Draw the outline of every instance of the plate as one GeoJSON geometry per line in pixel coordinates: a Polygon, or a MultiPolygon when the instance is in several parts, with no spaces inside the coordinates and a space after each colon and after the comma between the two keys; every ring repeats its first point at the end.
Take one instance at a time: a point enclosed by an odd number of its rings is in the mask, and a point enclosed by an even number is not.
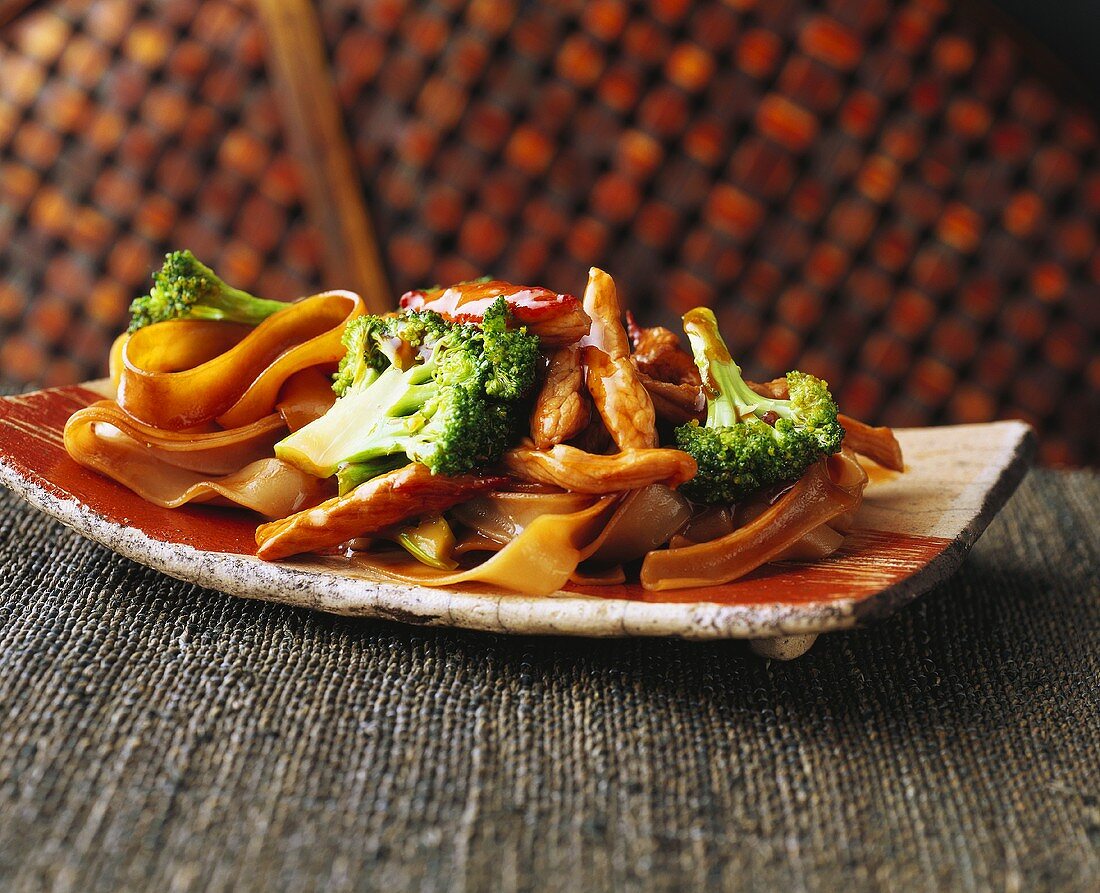
{"type": "Polygon", "coordinates": [[[64,450],[62,432],[69,414],[103,396],[103,382],[89,383],[0,398],[0,480],[27,501],[77,531],[124,556],[172,576],[231,594],[341,614],[506,633],[582,636],[671,636],[695,639],[745,638],[758,641],[757,650],[772,657],[791,657],[805,649],[817,633],[849,628],[887,615],[950,575],[1022,479],[1035,449],[1031,428],[1017,421],[896,431],[908,463],[905,475],[874,467],[854,530],[837,553],[814,563],[780,562],[723,587],[655,593],[631,585],[572,588],[547,597],[527,597],[486,586],[440,589],[396,583],[372,574],[315,560],[268,563],[255,558],[255,518],[237,510],[197,505],[169,511],[149,504],[123,487],[74,463],[64,450]]]}

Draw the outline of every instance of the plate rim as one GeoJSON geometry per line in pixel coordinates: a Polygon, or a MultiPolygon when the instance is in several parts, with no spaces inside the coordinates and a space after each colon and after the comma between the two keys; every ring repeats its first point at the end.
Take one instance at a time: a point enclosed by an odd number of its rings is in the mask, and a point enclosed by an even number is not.
{"type": "Polygon", "coordinates": [[[1034,430],[1021,420],[1009,420],[978,424],[1016,428],[1013,451],[964,530],[939,553],[911,575],[867,596],[787,604],[728,605],[709,602],[646,602],[573,593],[544,596],[527,596],[484,587],[482,592],[466,592],[303,569],[292,563],[266,563],[253,556],[208,552],[187,544],[169,543],[110,520],[74,496],[59,496],[34,480],[49,481],[34,469],[16,466],[0,456],[0,482],[37,509],[71,529],[126,558],[180,580],[241,597],[269,601],[344,615],[392,620],[415,625],[459,628],[508,634],[576,636],[590,638],[655,636],[700,640],[770,638],[836,631],[883,619],[952,575],[1025,476],[1037,451],[1034,430]]]}

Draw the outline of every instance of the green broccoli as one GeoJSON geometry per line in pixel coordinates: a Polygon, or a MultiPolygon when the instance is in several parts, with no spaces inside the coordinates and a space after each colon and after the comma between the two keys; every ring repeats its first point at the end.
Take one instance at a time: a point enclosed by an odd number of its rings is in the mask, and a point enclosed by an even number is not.
{"type": "Polygon", "coordinates": [[[429,341],[439,340],[451,327],[438,313],[422,311],[407,311],[400,314],[384,316],[366,316],[355,319],[345,330],[342,340],[345,352],[334,378],[333,391],[341,397],[354,382],[365,384],[370,376],[381,373],[392,364],[404,369],[413,363],[415,350],[429,341]]]}
{"type": "Polygon", "coordinates": [[[130,305],[131,321],[128,331],[133,332],[147,325],[171,319],[185,318],[211,320],[220,320],[257,325],[275,312],[286,308],[288,303],[258,298],[226,284],[209,268],[196,259],[189,250],[168,252],[161,270],[153,275],[153,285],[149,293],[134,300],[130,305]]]}
{"type": "Polygon", "coordinates": [[[336,472],[339,494],[344,495],[357,487],[361,484],[378,476],[402,467],[408,464],[408,457],[402,453],[394,456],[386,456],[362,462],[358,462],[341,465],[336,472]]]}
{"type": "Polygon", "coordinates": [[[525,407],[523,399],[535,382],[539,339],[524,329],[509,330],[507,302],[500,298],[486,311],[481,325],[452,323],[432,311],[407,312],[388,316],[363,316],[349,323],[344,336],[346,353],[333,382],[338,399],[328,413],[276,444],[275,455],[321,478],[337,474],[343,493],[378,474],[411,461],[420,462],[437,474],[457,475],[498,460],[515,435],[525,407]]]}
{"type": "Polygon", "coordinates": [[[675,429],[677,446],[697,460],[698,473],[680,489],[694,501],[710,504],[733,503],[764,486],[798,479],[812,463],[839,450],[845,433],[837,420],[837,408],[824,381],[797,371],[787,373],[789,400],[764,398],[747,386],[720,335],[713,311],[698,307],[684,316],[684,325],[708,395],[706,424],[700,425],[696,420],[675,429]]]}

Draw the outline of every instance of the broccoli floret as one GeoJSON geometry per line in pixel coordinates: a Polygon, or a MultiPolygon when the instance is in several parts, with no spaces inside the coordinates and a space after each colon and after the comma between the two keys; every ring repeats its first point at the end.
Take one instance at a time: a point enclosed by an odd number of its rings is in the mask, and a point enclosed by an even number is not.
{"type": "Polygon", "coordinates": [[[130,305],[131,321],[128,331],[133,332],[147,325],[171,319],[187,318],[211,320],[222,320],[257,325],[274,313],[287,307],[285,302],[261,299],[226,284],[208,267],[197,260],[189,250],[169,252],[161,269],[153,277],[153,285],[149,293],[134,300],[130,305]]]}
{"type": "Polygon", "coordinates": [[[524,409],[523,400],[535,381],[539,339],[524,329],[508,330],[506,301],[499,299],[487,310],[483,325],[451,323],[431,311],[360,317],[349,324],[344,337],[346,352],[333,386],[339,397],[328,413],[276,444],[276,455],[321,478],[337,473],[344,492],[375,475],[410,461],[420,462],[437,474],[454,475],[497,461],[514,436],[524,409]]]}
{"type": "Polygon", "coordinates": [[[406,311],[397,315],[359,317],[348,324],[342,337],[345,353],[334,376],[333,391],[341,397],[354,382],[365,383],[371,372],[380,373],[392,364],[404,369],[414,362],[417,349],[444,336],[453,326],[437,313],[430,311],[406,311]]]}
{"type": "Polygon", "coordinates": [[[338,397],[343,395],[355,381],[364,382],[367,378],[376,377],[378,373],[388,365],[388,361],[376,345],[379,338],[384,337],[384,319],[376,316],[361,316],[350,322],[346,327],[342,336],[342,344],[346,351],[333,378],[332,388],[338,397]]]}
{"type": "Polygon", "coordinates": [[[505,298],[498,298],[485,310],[480,328],[483,334],[483,352],[489,373],[485,385],[485,391],[490,396],[509,401],[518,399],[532,387],[536,374],[539,344],[537,336],[526,336],[525,330],[513,331],[508,330],[509,309],[505,298]]]}
{"type": "Polygon", "coordinates": [[[706,308],[696,308],[684,316],[684,325],[708,395],[706,424],[700,425],[696,420],[675,429],[677,446],[697,460],[698,473],[680,489],[693,500],[707,504],[732,503],[765,486],[799,478],[812,463],[839,450],[845,433],[837,420],[837,407],[824,380],[797,371],[787,373],[789,400],[765,398],[748,387],[720,335],[714,313],[706,308]]]}

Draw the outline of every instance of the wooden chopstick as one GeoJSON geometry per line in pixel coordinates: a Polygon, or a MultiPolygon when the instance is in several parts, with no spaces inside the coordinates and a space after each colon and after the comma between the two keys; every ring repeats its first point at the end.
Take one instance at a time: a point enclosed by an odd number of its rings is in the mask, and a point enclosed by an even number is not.
{"type": "Polygon", "coordinates": [[[31,5],[37,0],[0,0],[0,27],[5,26],[31,5]]]}
{"type": "Polygon", "coordinates": [[[267,65],[293,150],[306,169],[309,211],[325,242],[327,285],[355,290],[361,294],[372,313],[385,313],[395,308],[395,296],[391,293],[376,235],[367,210],[350,143],[343,125],[341,110],[327,61],[319,20],[312,0],[256,0],[256,8],[268,43],[267,65]]]}

